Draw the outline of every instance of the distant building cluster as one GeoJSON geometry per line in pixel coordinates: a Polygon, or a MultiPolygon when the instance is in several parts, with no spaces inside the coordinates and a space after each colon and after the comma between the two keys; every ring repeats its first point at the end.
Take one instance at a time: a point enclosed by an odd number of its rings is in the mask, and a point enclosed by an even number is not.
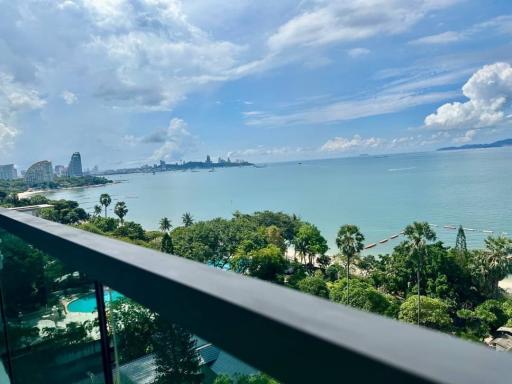
{"type": "MultiPolygon", "coordinates": [[[[76,152],[72,154],[68,167],[61,165],[57,165],[53,168],[51,161],[45,160],[37,162],[30,166],[26,171],[22,171],[21,174],[28,186],[32,186],[52,182],[55,176],[58,177],[81,177],[91,172],[87,171],[83,172],[81,156],[79,152],[76,152]]],[[[18,178],[18,172],[14,164],[8,164],[6,165],[0,165],[0,180],[13,180],[18,178]]],[[[95,166],[92,173],[98,173],[98,167],[95,166]]]]}
{"type": "Polygon", "coordinates": [[[8,164],[6,165],[0,165],[0,180],[12,180],[17,178],[17,171],[13,164],[8,164]]]}

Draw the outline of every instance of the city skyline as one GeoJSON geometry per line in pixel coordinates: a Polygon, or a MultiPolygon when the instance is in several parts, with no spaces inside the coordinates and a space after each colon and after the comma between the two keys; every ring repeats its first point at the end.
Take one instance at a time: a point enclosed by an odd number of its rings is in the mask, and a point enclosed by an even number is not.
{"type": "Polygon", "coordinates": [[[92,2],[77,0],[53,2],[44,7],[30,0],[4,4],[0,22],[4,27],[0,47],[0,164],[15,162],[21,170],[39,159],[53,159],[54,164],[68,164],[68,147],[87,154],[87,167],[120,168],[166,160],[197,159],[208,153],[223,157],[242,158],[252,162],[266,162],[433,150],[439,147],[496,140],[511,137],[512,64],[512,6],[509,1],[417,0],[362,0],[354,4],[342,1],[264,2],[222,2],[174,1],[154,2],[134,0],[92,2]]]}

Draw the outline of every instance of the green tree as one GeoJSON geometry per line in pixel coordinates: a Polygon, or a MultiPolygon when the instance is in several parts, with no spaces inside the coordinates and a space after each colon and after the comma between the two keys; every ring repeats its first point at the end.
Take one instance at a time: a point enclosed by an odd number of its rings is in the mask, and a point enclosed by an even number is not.
{"type": "Polygon", "coordinates": [[[114,209],[114,212],[119,218],[122,226],[124,223],[124,218],[128,212],[128,209],[125,202],[121,201],[120,201],[118,202],[117,202],[114,209]]]}
{"type": "Polygon", "coordinates": [[[131,240],[137,240],[146,241],[146,234],[144,230],[140,224],[131,221],[127,221],[121,226],[116,228],[112,233],[114,236],[127,238],[131,240]]]}
{"type": "Polygon", "coordinates": [[[162,238],[161,243],[161,251],[169,254],[173,254],[174,252],[174,248],[171,236],[166,232],[162,238]]]}
{"type": "Polygon", "coordinates": [[[350,306],[350,265],[351,259],[357,255],[363,250],[364,246],[363,242],[364,240],[364,236],[356,225],[347,224],[342,226],[339,230],[336,239],[336,243],[342,255],[346,257],[347,291],[346,300],[347,298],[346,304],[350,306]]]}
{"type": "MultiPolygon", "coordinates": [[[[382,314],[387,314],[392,315],[392,302],[388,297],[377,290],[368,283],[359,279],[351,279],[351,306],[367,311],[382,314]]],[[[347,303],[347,291],[346,287],[348,282],[349,281],[345,278],[339,280],[330,286],[330,299],[335,302],[340,303],[347,303]]]]}
{"type": "Polygon", "coordinates": [[[252,251],[248,254],[237,254],[232,260],[232,266],[234,270],[240,273],[245,273],[251,276],[270,281],[277,282],[280,280],[280,276],[284,273],[288,264],[281,249],[274,245],[271,244],[263,248],[252,251]]]}
{"type": "Polygon", "coordinates": [[[182,220],[183,224],[185,227],[189,227],[194,223],[193,216],[188,212],[187,212],[182,215],[182,220]]]}
{"type": "Polygon", "coordinates": [[[162,232],[168,232],[172,227],[171,222],[167,217],[163,217],[160,221],[159,223],[159,227],[162,232]]]}
{"type": "Polygon", "coordinates": [[[203,375],[200,371],[200,360],[196,348],[196,341],[190,333],[184,329],[174,324],[170,324],[162,319],[157,315],[155,324],[156,328],[152,338],[153,350],[157,367],[156,370],[156,378],[154,383],[159,384],[201,384],[203,375]]]}
{"type": "Polygon", "coordinates": [[[148,309],[127,298],[122,298],[109,303],[108,313],[109,321],[113,328],[117,330],[116,339],[120,356],[122,362],[128,362],[152,352],[152,337],[155,331],[155,315],[148,309]]]}
{"type": "Polygon", "coordinates": [[[295,236],[298,230],[302,223],[296,215],[289,215],[282,212],[263,211],[261,212],[256,212],[251,216],[251,220],[255,222],[258,227],[268,227],[273,225],[279,228],[284,239],[289,245],[295,236]]]}
{"type": "Polygon", "coordinates": [[[459,331],[459,335],[465,338],[477,341],[481,341],[486,337],[493,333],[498,328],[506,324],[509,317],[509,315],[506,310],[508,301],[504,300],[498,300],[493,299],[484,301],[473,310],[467,309],[461,309],[456,312],[459,319],[462,319],[463,324],[461,325],[462,331],[459,331]]]}
{"type": "Polygon", "coordinates": [[[105,219],[107,216],[107,207],[111,204],[112,200],[109,194],[108,194],[105,193],[100,195],[100,200],[99,198],[100,205],[104,207],[105,213],[105,219]]]}
{"type": "Polygon", "coordinates": [[[270,244],[272,244],[278,247],[284,252],[286,249],[286,245],[283,236],[282,236],[280,228],[275,225],[271,225],[265,228],[265,235],[266,241],[270,244]]]}
{"type": "Polygon", "coordinates": [[[486,249],[485,252],[481,254],[482,259],[481,261],[487,271],[484,275],[487,281],[487,286],[496,298],[499,296],[499,288],[498,283],[505,278],[510,271],[511,267],[511,261],[509,256],[512,252],[512,244],[511,240],[503,236],[499,236],[495,237],[491,236],[485,240],[486,249]]]}
{"type": "Polygon", "coordinates": [[[458,254],[462,257],[464,257],[467,253],[467,245],[466,238],[464,230],[462,226],[459,226],[456,239],[455,249],[458,254]]]}
{"type": "Polygon", "coordinates": [[[420,279],[421,277],[422,260],[425,255],[427,247],[426,248],[427,241],[433,241],[436,239],[436,235],[427,222],[414,222],[413,224],[409,225],[405,228],[404,233],[407,239],[407,244],[411,255],[415,261],[416,266],[417,292],[417,324],[420,325],[421,289],[420,279]]]}
{"type": "Polygon", "coordinates": [[[0,258],[2,258],[3,267],[0,271],[0,277],[3,287],[3,294],[6,299],[5,304],[5,308],[7,316],[15,316],[20,312],[27,312],[34,311],[47,304],[48,298],[48,291],[47,282],[45,278],[45,266],[48,261],[48,257],[19,238],[8,233],[0,229],[0,258]]]}
{"type": "Polygon", "coordinates": [[[304,223],[299,228],[292,242],[296,250],[301,257],[301,262],[305,263],[307,256],[309,268],[313,268],[313,260],[316,255],[323,255],[328,249],[327,242],[316,226],[308,223],[304,223]]]}
{"type": "Polygon", "coordinates": [[[94,211],[94,216],[98,217],[101,214],[102,210],[101,206],[99,205],[95,205],[93,209],[94,211]]]}
{"type": "Polygon", "coordinates": [[[173,242],[176,254],[180,256],[209,264],[215,267],[223,268],[229,263],[232,256],[234,255],[243,239],[248,240],[256,239],[263,247],[266,244],[257,240],[262,237],[254,226],[249,230],[247,226],[242,226],[237,220],[226,220],[218,218],[210,221],[198,222],[189,227],[178,227],[173,230],[172,235],[173,242]]]}
{"type": "Polygon", "coordinates": [[[52,208],[45,208],[40,210],[39,214],[42,218],[53,221],[63,224],[75,224],[87,220],[89,217],[85,210],[79,207],[78,203],[74,201],[64,200],[59,200],[57,201],[51,201],[52,208]]]}
{"type": "MultiPolygon", "coordinates": [[[[420,301],[422,301],[420,317],[420,325],[439,330],[448,331],[452,328],[452,320],[450,316],[450,305],[441,299],[422,296],[420,301]]],[[[406,322],[415,323],[417,322],[418,297],[416,295],[412,295],[405,300],[400,307],[399,314],[399,319],[406,322]]]]}
{"type": "Polygon", "coordinates": [[[321,272],[319,274],[317,273],[311,276],[308,276],[298,282],[298,287],[300,291],[324,298],[329,298],[329,290],[326,283],[323,278],[321,272]]]}

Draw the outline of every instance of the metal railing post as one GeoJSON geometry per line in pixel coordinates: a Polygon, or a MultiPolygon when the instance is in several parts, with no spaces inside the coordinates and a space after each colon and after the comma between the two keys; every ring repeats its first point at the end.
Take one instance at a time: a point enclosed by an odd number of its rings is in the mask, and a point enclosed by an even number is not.
{"type": "Polygon", "coordinates": [[[110,346],[108,334],[107,324],[107,320],[104,297],[104,291],[103,286],[100,282],[96,281],[94,283],[97,307],[98,319],[99,323],[101,343],[102,363],[104,376],[105,380],[105,384],[114,384],[113,376],[112,363],[110,352],[110,346]]]}

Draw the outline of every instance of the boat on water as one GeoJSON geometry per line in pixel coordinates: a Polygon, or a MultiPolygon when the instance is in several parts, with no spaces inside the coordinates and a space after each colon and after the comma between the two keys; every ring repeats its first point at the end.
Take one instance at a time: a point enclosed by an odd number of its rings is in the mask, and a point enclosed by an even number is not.
{"type": "Polygon", "coordinates": [[[390,239],[394,239],[398,237],[400,234],[396,234],[392,236],[391,235],[390,239]]]}
{"type": "Polygon", "coordinates": [[[463,228],[463,230],[468,231],[476,231],[476,229],[470,228],[463,228]]]}
{"type": "Polygon", "coordinates": [[[374,247],[378,244],[377,243],[373,243],[371,244],[370,244],[364,247],[366,248],[363,249],[369,249],[374,247]]]}
{"type": "Polygon", "coordinates": [[[389,239],[382,239],[384,240],[380,240],[379,243],[382,243],[380,244],[385,243],[389,240],[389,239]]]}
{"type": "Polygon", "coordinates": [[[438,225],[436,224],[429,224],[429,226],[434,227],[438,227],[438,225]]]}
{"type": "Polygon", "coordinates": [[[481,232],[486,233],[495,233],[493,231],[489,230],[484,230],[481,232]]]}
{"type": "Polygon", "coordinates": [[[447,229],[456,229],[456,227],[451,225],[444,225],[443,227],[447,229]]]}

